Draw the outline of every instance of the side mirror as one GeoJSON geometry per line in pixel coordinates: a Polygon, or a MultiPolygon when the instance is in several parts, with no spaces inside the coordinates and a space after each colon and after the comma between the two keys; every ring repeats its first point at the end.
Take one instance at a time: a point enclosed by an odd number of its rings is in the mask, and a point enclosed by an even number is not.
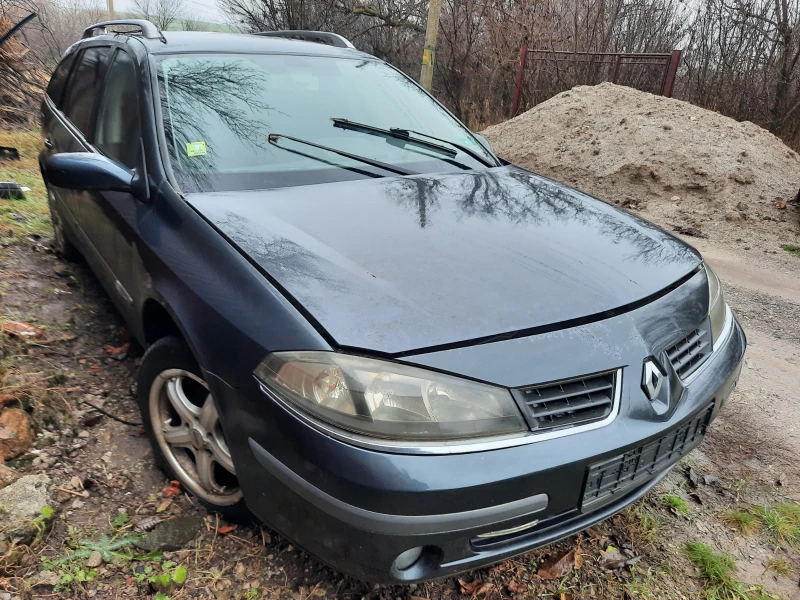
{"type": "Polygon", "coordinates": [[[474,137],[480,142],[485,149],[491,153],[493,152],[489,143],[483,136],[477,133],[473,133],[474,137]]]}
{"type": "Polygon", "coordinates": [[[44,165],[49,183],[57,187],[74,190],[87,190],[131,192],[134,183],[135,173],[98,154],[83,152],[53,154],[45,159],[44,165]]]}

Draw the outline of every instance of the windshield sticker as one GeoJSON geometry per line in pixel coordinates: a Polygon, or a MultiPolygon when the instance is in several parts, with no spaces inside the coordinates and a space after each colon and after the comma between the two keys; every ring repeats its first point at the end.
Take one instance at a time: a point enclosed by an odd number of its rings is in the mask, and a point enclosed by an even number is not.
{"type": "Polygon", "coordinates": [[[204,156],[207,154],[206,141],[201,141],[197,142],[186,142],[187,155],[190,157],[200,156],[204,156]]]}

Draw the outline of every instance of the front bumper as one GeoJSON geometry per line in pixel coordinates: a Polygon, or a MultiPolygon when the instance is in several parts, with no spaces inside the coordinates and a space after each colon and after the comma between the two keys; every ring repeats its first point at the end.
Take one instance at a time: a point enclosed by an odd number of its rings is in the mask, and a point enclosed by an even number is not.
{"type": "Polygon", "coordinates": [[[730,333],[719,342],[710,360],[682,391],[673,411],[660,417],[645,416],[641,408],[635,368],[630,368],[620,414],[611,424],[596,430],[530,444],[487,451],[440,455],[421,455],[381,452],[353,445],[320,432],[279,403],[266,397],[258,387],[234,390],[209,373],[207,378],[221,407],[226,431],[235,433],[230,442],[245,499],[256,516],[328,564],[359,579],[374,582],[412,582],[444,576],[490,564],[574,534],[610,516],[641,497],[665,476],[681,455],[659,464],[659,469],[610,500],[582,513],[581,504],[589,467],[665,436],[710,409],[707,421],[713,421],[738,380],[747,340],[734,316],[730,333]],[[408,568],[398,569],[394,561],[402,552],[422,546],[422,556],[408,568]],[[488,532],[522,530],[493,538],[478,537],[488,532]]]}

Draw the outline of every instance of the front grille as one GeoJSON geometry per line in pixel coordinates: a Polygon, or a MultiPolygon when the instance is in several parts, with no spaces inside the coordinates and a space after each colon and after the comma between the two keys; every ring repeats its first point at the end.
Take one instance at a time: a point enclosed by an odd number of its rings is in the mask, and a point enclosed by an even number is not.
{"type": "Polygon", "coordinates": [[[683,380],[696,370],[710,355],[712,350],[712,341],[708,319],[685,337],[666,350],[668,358],[678,376],[683,380]]]}
{"type": "Polygon", "coordinates": [[[590,423],[602,420],[612,412],[615,400],[616,371],[589,376],[516,389],[512,391],[517,400],[526,408],[529,423],[533,432],[540,432],[590,423]]]}
{"type": "Polygon", "coordinates": [[[711,417],[713,405],[686,423],[658,439],[614,457],[594,464],[589,467],[581,508],[585,512],[607,503],[666,469],[698,445],[702,440],[711,417]]]}

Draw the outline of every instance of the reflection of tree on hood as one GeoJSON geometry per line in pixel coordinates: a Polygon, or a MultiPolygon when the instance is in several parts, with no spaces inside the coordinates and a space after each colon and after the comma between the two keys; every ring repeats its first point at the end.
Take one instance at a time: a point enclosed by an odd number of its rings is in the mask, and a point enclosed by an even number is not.
{"type": "Polygon", "coordinates": [[[655,226],[608,205],[596,201],[582,193],[516,168],[500,170],[467,172],[456,174],[387,179],[384,184],[388,195],[400,205],[416,211],[419,216],[419,224],[423,229],[429,224],[433,213],[441,207],[440,199],[453,198],[461,216],[489,219],[502,219],[521,226],[528,224],[542,224],[572,221],[591,226],[615,241],[627,241],[638,250],[631,258],[645,262],[681,262],[693,251],[655,226]]]}

